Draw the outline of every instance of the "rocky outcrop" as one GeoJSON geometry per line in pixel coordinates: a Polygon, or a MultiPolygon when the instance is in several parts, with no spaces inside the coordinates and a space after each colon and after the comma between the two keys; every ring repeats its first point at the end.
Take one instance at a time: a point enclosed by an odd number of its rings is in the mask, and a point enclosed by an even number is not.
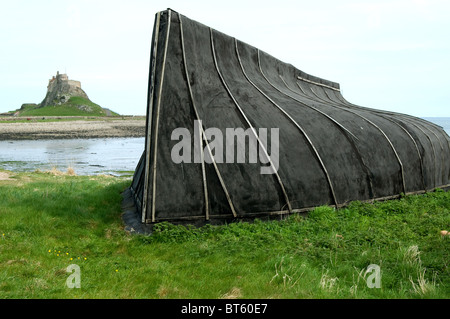
{"type": "Polygon", "coordinates": [[[66,103],[71,97],[76,96],[85,98],[89,99],[86,93],[82,90],[80,81],[70,80],[66,74],[60,74],[58,70],[57,74],[50,79],[47,88],[47,93],[44,99],[40,104],[40,108],[41,107],[52,105],[60,105],[66,103]]]}

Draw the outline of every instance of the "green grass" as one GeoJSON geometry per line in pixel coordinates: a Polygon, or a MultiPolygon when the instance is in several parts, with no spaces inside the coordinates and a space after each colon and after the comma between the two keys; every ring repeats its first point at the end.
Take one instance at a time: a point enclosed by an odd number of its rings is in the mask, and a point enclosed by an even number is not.
{"type": "Polygon", "coordinates": [[[130,183],[130,178],[56,175],[46,173],[11,173],[11,180],[0,181],[0,298],[444,298],[450,298],[449,253],[449,236],[441,236],[440,231],[450,228],[450,193],[440,191],[372,204],[352,203],[348,208],[337,210],[327,207],[319,207],[306,217],[292,216],[284,220],[244,222],[218,226],[206,226],[199,228],[176,226],[166,223],[157,224],[153,236],[129,234],[124,231],[121,219],[121,193],[130,183]],[[81,271],[81,288],[68,289],[66,268],[71,264],[77,264],[81,271]],[[381,268],[381,288],[369,288],[366,283],[371,273],[364,274],[371,263],[381,268]]]}
{"type": "MultiPolygon", "coordinates": [[[[19,116],[87,116],[85,115],[94,116],[105,116],[106,114],[104,110],[98,105],[83,97],[77,97],[75,96],[70,98],[67,102],[61,105],[51,106],[37,107],[33,105],[27,105],[22,108],[19,116]],[[78,108],[79,105],[83,105],[88,107],[91,109],[89,112],[78,108]]],[[[119,114],[113,112],[114,117],[119,114]]]]}
{"type": "Polygon", "coordinates": [[[86,121],[96,121],[101,120],[105,121],[128,120],[145,120],[145,117],[141,116],[118,116],[110,117],[112,116],[107,117],[103,116],[91,116],[86,114],[82,116],[52,116],[36,117],[32,117],[20,116],[16,117],[0,118],[0,123],[20,123],[39,122],[58,122],[79,121],[79,120],[86,121]]]}
{"type": "Polygon", "coordinates": [[[17,117],[5,119],[0,119],[0,124],[3,123],[19,123],[40,122],[66,122],[83,120],[84,121],[94,121],[104,119],[104,117],[94,117],[80,116],[74,117],[76,116],[49,117],[45,117],[41,118],[37,117],[30,118],[24,117],[20,116],[22,117],[17,117]]]}

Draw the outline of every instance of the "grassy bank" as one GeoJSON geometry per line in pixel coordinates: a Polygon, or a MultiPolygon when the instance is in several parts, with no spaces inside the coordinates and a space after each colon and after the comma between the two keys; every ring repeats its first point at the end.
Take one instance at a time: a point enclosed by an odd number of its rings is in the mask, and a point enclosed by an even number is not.
{"type": "Polygon", "coordinates": [[[398,200],[373,204],[352,203],[348,208],[336,211],[327,207],[321,207],[312,212],[308,218],[296,216],[281,221],[238,223],[221,226],[207,226],[197,229],[163,223],[158,225],[153,236],[131,235],[124,232],[121,217],[121,192],[130,184],[130,179],[101,176],[74,176],[51,173],[9,173],[9,179],[4,171],[0,184],[0,298],[450,298],[450,277],[448,268],[450,236],[442,236],[439,231],[450,228],[450,193],[439,191],[424,195],[408,196],[398,200]],[[81,288],[67,288],[66,281],[70,274],[65,271],[70,264],[79,265],[81,273],[81,288]],[[381,288],[369,288],[367,284],[373,272],[365,272],[370,264],[379,265],[381,272],[381,288]]]}
{"type": "Polygon", "coordinates": [[[123,120],[140,120],[145,121],[145,116],[118,116],[114,117],[96,116],[31,116],[27,117],[21,116],[14,117],[0,117],[0,124],[5,123],[22,123],[39,122],[37,123],[46,122],[61,122],[84,121],[103,121],[107,122],[123,120]]]}
{"type": "MultiPolygon", "coordinates": [[[[38,105],[28,104],[24,104],[20,110],[20,116],[26,117],[27,116],[107,116],[106,111],[102,107],[83,97],[73,96],[65,103],[60,105],[39,107],[38,105]]],[[[111,112],[111,116],[118,116],[118,114],[114,112],[111,112]]]]}

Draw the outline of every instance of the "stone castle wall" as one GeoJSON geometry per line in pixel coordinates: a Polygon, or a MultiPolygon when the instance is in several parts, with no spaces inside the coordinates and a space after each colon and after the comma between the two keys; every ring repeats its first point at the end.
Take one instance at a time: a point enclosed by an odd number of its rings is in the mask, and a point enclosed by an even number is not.
{"type": "Polygon", "coordinates": [[[81,83],[80,81],[72,80],[68,80],[68,84],[71,86],[77,87],[81,89],[81,83]]]}

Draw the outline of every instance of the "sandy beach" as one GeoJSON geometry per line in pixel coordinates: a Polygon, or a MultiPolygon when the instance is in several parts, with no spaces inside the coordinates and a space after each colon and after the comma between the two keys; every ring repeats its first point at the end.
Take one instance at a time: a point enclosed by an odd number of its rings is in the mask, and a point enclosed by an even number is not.
{"type": "Polygon", "coordinates": [[[13,121],[9,119],[0,118],[0,140],[25,140],[48,139],[88,138],[104,138],[127,137],[143,137],[145,134],[145,117],[127,117],[66,120],[58,119],[54,121],[43,121],[42,118],[29,118],[22,122],[13,121]]]}

